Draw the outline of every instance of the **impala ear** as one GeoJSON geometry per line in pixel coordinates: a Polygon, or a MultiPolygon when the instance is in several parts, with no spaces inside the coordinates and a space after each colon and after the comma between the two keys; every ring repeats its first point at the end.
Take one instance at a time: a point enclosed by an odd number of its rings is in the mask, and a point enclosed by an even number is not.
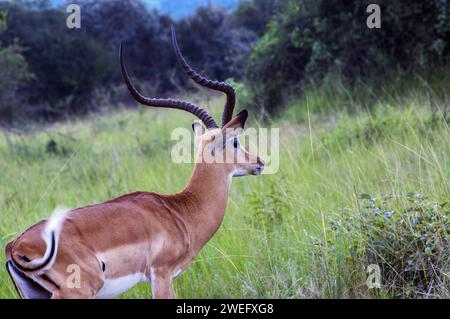
{"type": "Polygon", "coordinates": [[[244,110],[239,113],[226,124],[222,129],[222,133],[224,137],[225,142],[226,141],[237,136],[241,135],[244,129],[244,126],[248,116],[248,114],[247,110],[244,110]]]}
{"type": "Polygon", "coordinates": [[[239,113],[228,122],[222,129],[223,133],[224,132],[228,129],[235,129],[233,130],[239,129],[243,130],[248,116],[248,111],[244,109],[244,110],[239,113]]]}
{"type": "Polygon", "coordinates": [[[206,129],[204,125],[199,121],[194,121],[192,125],[192,128],[196,136],[201,136],[205,133],[206,129]]]}

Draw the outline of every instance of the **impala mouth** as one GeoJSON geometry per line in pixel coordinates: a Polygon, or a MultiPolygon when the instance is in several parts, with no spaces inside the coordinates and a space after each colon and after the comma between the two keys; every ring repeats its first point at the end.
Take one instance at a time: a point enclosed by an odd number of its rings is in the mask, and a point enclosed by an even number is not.
{"type": "Polygon", "coordinates": [[[234,177],[238,177],[247,176],[248,174],[247,172],[243,171],[239,171],[241,170],[234,172],[232,176],[234,177]]]}

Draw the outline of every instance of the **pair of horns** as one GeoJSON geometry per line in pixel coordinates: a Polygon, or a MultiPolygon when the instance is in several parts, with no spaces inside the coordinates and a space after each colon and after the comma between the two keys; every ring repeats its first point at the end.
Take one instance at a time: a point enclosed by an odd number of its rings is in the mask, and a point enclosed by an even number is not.
{"type": "MultiPolygon", "coordinates": [[[[150,98],[143,95],[139,92],[131,80],[124,64],[123,57],[123,43],[120,44],[120,62],[122,74],[128,89],[135,100],[144,105],[156,107],[171,108],[183,110],[191,113],[199,118],[205,125],[209,129],[219,127],[207,111],[194,104],[180,100],[167,98],[150,98]]],[[[195,82],[200,85],[216,91],[222,92],[226,94],[226,102],[222,116],[222,128],[231,120],[236,100],[234,88],[229,84],[222,82],[210,80],[200,75],[193,70],[186,61],[181,52],[178,45],[174,28],[172,27],[172,39],[173,45],[178,61],[188,76],[195,82]]]]}

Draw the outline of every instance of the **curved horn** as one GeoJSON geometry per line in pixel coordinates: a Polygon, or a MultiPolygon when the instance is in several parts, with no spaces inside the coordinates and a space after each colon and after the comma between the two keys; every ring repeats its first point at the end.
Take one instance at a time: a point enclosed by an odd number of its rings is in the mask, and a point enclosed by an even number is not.
{"type": "Polygon", "coordinates": [[[223,82],[213,81],[201,76],[192,69],[188,64],[184,58],[179,48],[177,41],[174,26],[171,27],[172,33],[172,40],[175,52],[178,60],[187,75],[194,81],[200,85],[208,88],[214,90],[222,92],[226,94],[226,102],[222,116],[222,127],[228,123],[231,120],[236,100],[234,88],[230,85],[223,82]]]}
{"type": "Polygon", "coordinates": [[[126,84],[128,89],[135,100],[144,105],[158,107],[170,108],[183,110],[191,113],[199,118],[205,125],[209,129],[214,128],[218,128],[218,126],[214,120],[207,111],[191,103],[179,100],[174,99],[156,98],[149,98],[144,96],[140,93],[132,82],[125,67],[123,60],[123,44],[121,41],[120,48],[120,59],[121,71],[126,84]]]}

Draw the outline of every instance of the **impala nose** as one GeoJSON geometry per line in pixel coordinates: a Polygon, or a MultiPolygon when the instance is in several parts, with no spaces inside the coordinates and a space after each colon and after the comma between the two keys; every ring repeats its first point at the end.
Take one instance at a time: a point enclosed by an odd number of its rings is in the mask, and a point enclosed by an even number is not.
{"type": "Polygon", "coordinates": [[[262,174],[263,170],[264,170],[264,166],[265,164],[263,160],[258,157],[257,160],[257,165],[255,169],[255,175],[259,175],[262,174]]]}

